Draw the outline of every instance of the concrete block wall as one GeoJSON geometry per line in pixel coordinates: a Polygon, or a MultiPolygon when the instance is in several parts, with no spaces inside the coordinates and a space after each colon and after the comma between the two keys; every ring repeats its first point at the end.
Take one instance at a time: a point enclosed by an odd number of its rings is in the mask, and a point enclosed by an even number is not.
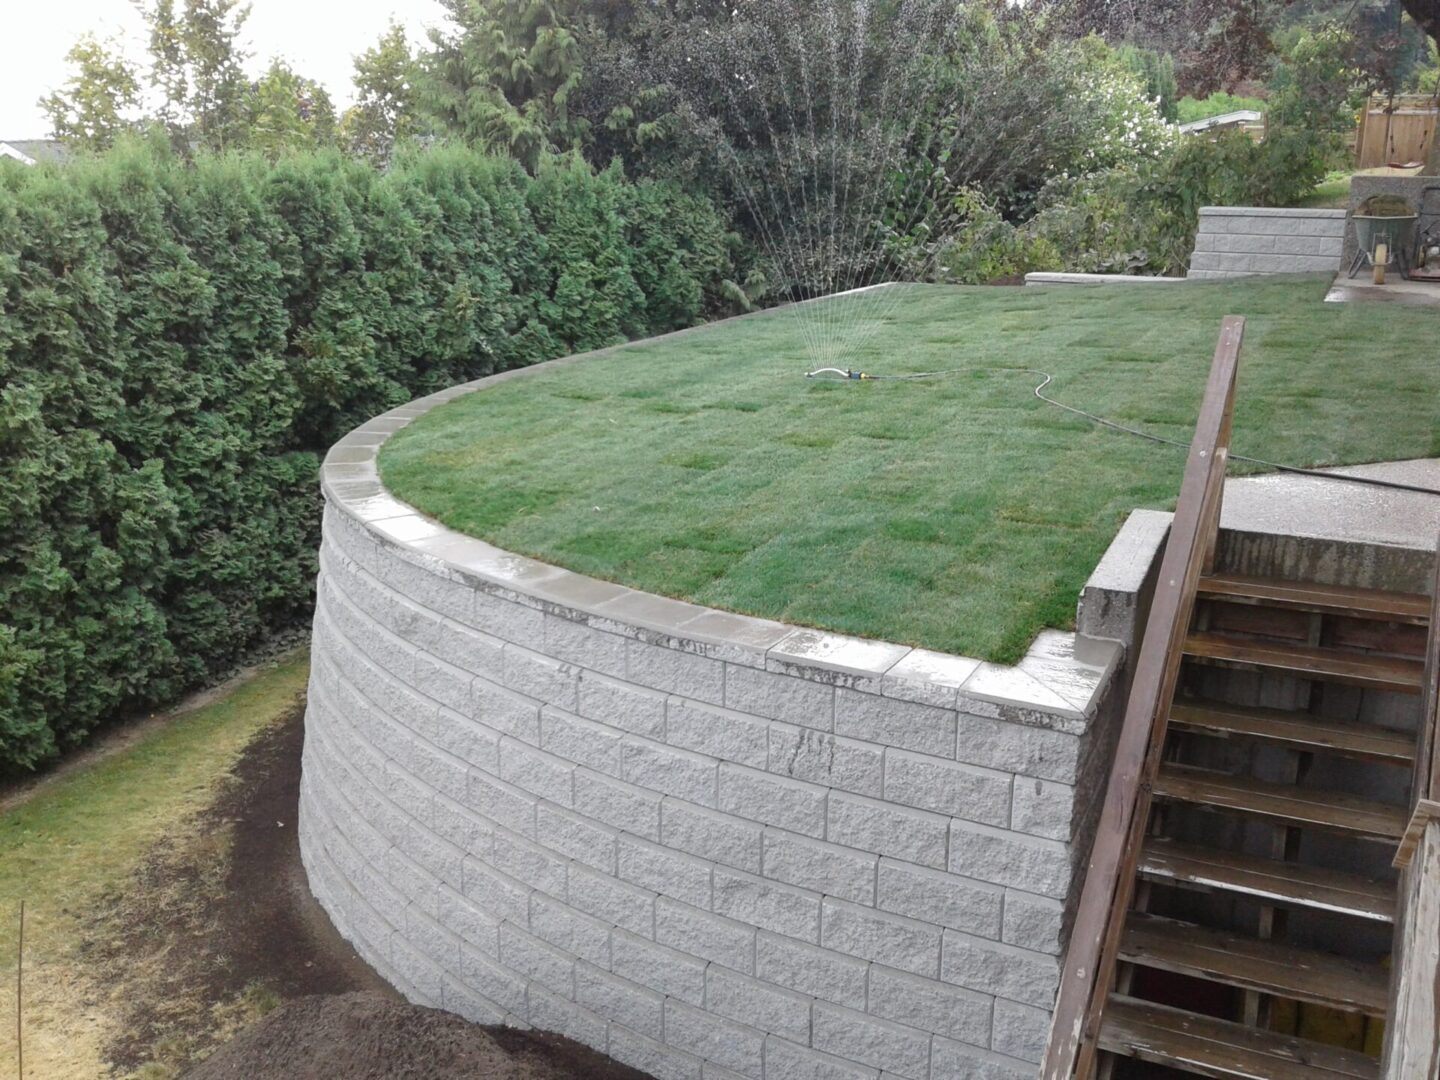
{"type": "Polygon", "coordinates": [[[1227,278],[1252,275],[1310,272],[1334,272],[1339,269],[1346,224],[1346,211],[1337,209],[1301,209],[1233,207],[1205,207],[1200,210],[1199,228],[1188,274],[1189,278],[1227,278]]]}
{"type": "Polygon", "coordinates": [[[329,454],[323,474],[326,504],[301,794],[300,845],[312,889],[346,939],[410,1000],[451,1010],[475,1021],[559,1031],[660,1078],[1028,1078],[1036,1075],[1057,983],[1057,967],[1117,727],[1119,644],[1048,631],[1016,668],[811,631],[654,597],[516,556],[447,530],[390,496],[377,481],[375,453],[388,434],[471,385],[398,409],[351,434],[329,454]]]}

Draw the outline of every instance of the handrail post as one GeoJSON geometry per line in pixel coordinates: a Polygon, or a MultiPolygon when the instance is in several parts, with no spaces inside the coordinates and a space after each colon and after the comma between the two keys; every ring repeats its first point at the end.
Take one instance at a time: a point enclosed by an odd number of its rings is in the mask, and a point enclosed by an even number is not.
{"type": "Polygon", "coordinates": [[[1180,650],[1191,619],[1197,583],[1204,564],[1213,560],[1233,412],[1237,368],[1245,319],[1231,315],[1223,321],[1189,454],[1150,612],[1135,663],[1133,679],[1079,905],[1064,963],[1041,1075],[1044,1080],[1089,1080],[1096,1058],[1101,1013],[1108,994],[1125,909],[1129,907],[1136,853],[1148,818],[1149,788],[1156,769],[1178,675],[1180,650]]]}

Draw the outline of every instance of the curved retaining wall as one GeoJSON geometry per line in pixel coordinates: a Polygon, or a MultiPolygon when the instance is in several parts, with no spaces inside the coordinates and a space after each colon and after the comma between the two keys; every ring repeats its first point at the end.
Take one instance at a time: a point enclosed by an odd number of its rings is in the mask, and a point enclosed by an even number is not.
{"type": "MultiPolygon", "coordinates": [[[[374,458],[386,435],[474,383],[398,409],[352,433],[329,454],[300,815],[302,853],[312,889],[346,939],[408,998],[485,1022],[557,1030],[660,1078],[1032,1078],[1046,1037],[1066,913],[1078,889],[1076,867],[1103,774],[1118,645],[1084,640],[1047,632],[1017,668],[809,631],[658,598],[515,556],[446,530],[385,493],[374,458]]],[[[1088,589],[1098,620],[1133,624],[1130,593],[1088,589]]],[[[1122,569],[1149,562],[1121,554],[1122,569]]]]}

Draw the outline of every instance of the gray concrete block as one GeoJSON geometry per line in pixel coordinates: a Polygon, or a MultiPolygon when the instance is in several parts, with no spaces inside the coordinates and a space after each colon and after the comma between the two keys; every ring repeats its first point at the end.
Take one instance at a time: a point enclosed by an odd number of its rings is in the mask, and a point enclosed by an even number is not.
{"type": "Polygon", "coordinates": [[[1049,1009],[1037,1008],[1002,999],[995,1000],[992,1049],[1003,1054],[1038,1064],[1043,1058],[1048,1038],[1051,1014],[1049,1009]]]}
{"type": "Polygon", "coordinates": [[[622,775],[622,732],[603,724],[562,711],[546,705],[541,712],[541,745],[546,751],[566,760],[618,778],[622,775]]]}
{"type": "Polygon", "coordinates": [[[701,1080],[701,1059],[688,1053],[655,1041],[621,1026],[612,1027],[608,1049],[610,1056],[658,1080],[701,1080]]]}
{"type": "Polygon", "coordinates": [[[761,931],[757,938],[755,951],[756,959],[755,975],[762,980],[805,994],[840,1004],[863,1009],[865,1004],[868,963],[861,959],[761,931]]]}
{"type": "Polygon", "coordinates": [[[737,666],[727,670],[724,691],[725,704],[731,709],[812,729],[828,731],[833,727],[834,701],[834,686],[750,667],[737,666]]]}
{"type": "Polygon", "coordinates": [[[639,985],[699,1006],[704,1001],[706,961],[689,954],[617,929],[611,933],[611,969],[613,973],[639,985]]]}
{"type": "Polygon", "coordinates": [[[708,860],[753,873],[759,873],[762,829],[759,824],[673,799],[666,799],[662,807],[662,845],[708,860]]]}
{"type": "Polygon", "coordinates": [[[576,1002],[596,1014],[652,1039],[663,1039],[663,995],[582,961],[575,968],[576,1002]]]}
{"type": "Polygon", "coordinates": [[[1065,907],[1061,902],[1052,898],[1038,896],[1007,888],[1005,898],[1002,934],[1003,941],[1026,949],[1057,956],[1062,952],[1065,907]]]}
{"type": "Polygon", "coordinates": [[[1035,1080],[1037,1070],[1033,1064],[1006,1057],[936,1036],[932,1045],[931,1080],[1035,1080]]]}
{"type": "Polygon", "coordinates": [[[993,1001],[991,996],[902,972],[877,964],[870,969],[869,982],[868,1013],[979,1046],[988,1046],[991,1032],[993,1001]]]}
{"type": "Polygon", "coordinates": [[[510,971],[533,980],[548,989],[568,998],[573,996],[574,958],[508,922],[502,924],[499,931],[499,963],[510,971]]]}
{"type": "Polygon", "coordinates": [[[595,1046],[607,1045],[609,1023],[593,1012],[567,999],[532,985],[528,997],[528,1021],[536,1030],[559,1033],[584,1045],[595,1046]]]}
{"type": "Polygon", "coordinates": [[[506,645],[504,652],[504,685],[513,691],[572,713],[577,712],[579,668],[515,645],[506,645]]]}
{"type": "Polygon", "coordinates": [[[537,805],[536,818],[536,840],[541,846],[609,875],[615,874],[619,831],[566,809],[543,802],[537,805]]]}
{"type": "Polygon", "coordinates": [[[428,715],[426,724],[416,726],[415,731],[433,746],[453,756],[460,767],[473,766],[493,775],[498,775],[498,759],[499,733],[486,725],[477,722],[468,715],[449,708],[442,707],[428,715]]]}
{"type": "Polygon", "coordinates": [[[1068,893],[1072,875],[1071,853],[1066,845],[1057,841],[1029,836],[956,820],[951,826],[949,871],[963,876],[1056,898],[1064,898],[1068,893]]]}
{"type": "Polygon", "coordinates": [[[569,888],[568,899],[571,906],[612,925],[618,926],[644,937],[654,937],[654,907],[657,896],[655,892],[617,879],[607,874],[595,872],[579,865],[572,865],[569,872],[569,888]]]}
{"type": "Polygon", "coordinates": [[[455,1013],[472,1023],[486,1025],[506,1025],[513,1017],[493,1001],[476,992],[455,975],[445,972],[442,978],[442,988],[441,1007],[447,1011],[455,1013]]]}
{"type": "Polygon", "coordinates": [[[465,858],[461,894],[479,909],[497,919],[507,919],[524,927],[528,921],[530,888],[478,859],[465,858]]]}
{"type": "MultiPolygon", "coordinates": [[[[505,735],[500,741],[500,778],[509,785],[561,806],[572,806],[575,802],[575,764],[505,735]]],[[[527,835],[535,835],[532,827],[527,835]]]]}
{"type": "Polygon", "coordinates": [[[616,634],[608,633],[554,614],[544,614],[543,620],[542,650],[546,655],[584,669],[620,678],[625,676],[626,650],[626,639],[616,634]]]}
{"type": "Polygon", "coordinates": [[[466,798],[463,805],[486,820],[524,834],[533,835],[534,829],[535,807],[538,800],[535,796],[488,774],[472,769],[468,778],[466,798]]]}
{"type": "Polygon", "coordinates": [[[717,868],[714,872],[714,888],[713,911],[736,921],[795,938],[818,943],[820,920],[820,895],[753,875],[717,868]]]}
{"type": "Polygon", "coordinates": [[[828,801],[827,838],[833,842],[862,850],[886,854],[923,865],[941,868],[945,867],[948,819],[936,814],[835,791],[828,801]]]}
{"type": "Polygon", "coordinates": [[[719,768],[719,806],[724,811],[751,820],[816,837],[823,836],[825,829],[827,790],[823,787],[728,763],[722,763],[719,768]]]}
{"type": "Polygon", "coordinates": [[[504,829],[497,829],[494,837],[492,861],[494,868],[529,887],[552,896],[564,897],[567,892],[568,871],[571,864],[568,860],[521,836],[504,829]]]}
{"type": "Polygon", "coordinates": [[[879,863],[877,907],[903,916],[989,938],[1000,938],[1004,890],[1000,887],[884,857],[879,863]]]}
{"type": "Polygon", "coordinates": [[[656,791],[702,806],[713,808],[717,802],[717,775],[718,763],[715,758],[645,740],[637,736],[626,736],[622,747],[623,776],[627,782],[649,790],[656,791]]]}
{"type": "Polygon", "coordinates": [[[879,1080],[879,1070],[851,1062],[771,1035],[766,1041],[766,1080],[879,1080]]]}
{"type": "Polygon", "coordinates": [[[724,665],[719,661],[635,640],[627,640],[627,680],[644,687],[714,704],[723,704],[724,665]]]}
{"type": "Polygon", "coordinates": [[[768,827],[763,835],[762,876],[862,904],[873,905],[875,901],[878,856],[811,839],[768,827]]]}
{"type": "Polygon", "coordinates": [[[1011,774],[894,749],[886,753],[884,789],[886,799],[913,807],[1001,827],[1009,825],[1012,781],[1011,774]]]}
{"type": "Polygon", "coordinates": [[[665,741],[672,745],[711,756],[721,760],[764,769],[768,758],[769,722],[742,712],[706,705],[673,696],[668,699],[665,741]]]}
{"type": "Polygon", "coordinates": [[[801,1044],[809,1044],[811,998],[734,971],[719,964],[711,964],[706,971],[706,992],[705,1005],[708,1010],[756,1029],[781,1035],[801,1044]]]}
{"type": "Polygon", "coordinates": [[[915,974],[933,978],[939,971],[941,928],[914,920],[827,897],[822,904],[821,946],[849,956],[882,963],[915,974]]]}
{"type": "Polygon", "coordinates": [[[582,716],[621,730],[663,741],[665,736],[665,694],[587,672],[582,673],[579,690],[579,711],[582,716]]]}
{"type": "Polygon", "coordinates": [[[945,930],[940,976],[943,982],[1042,1008],[1052,1008],[1058,983],[1058,962],[1055,958],[963,934],[957,931],[945,930]]]}
{"type": "Polygon", "coordinates": [[[1070,841],[1077,824],[1076,803],[1077,791],[1072,786],[1023,776],[1015,780],[1011,813],[1010,828],[1016,831],[1061,841],[1070,841]]]}
{"type": "Polygon", "coordinates": [[[945,757],[953,757],[955,747],[956,715],[952,711],[914,703],[890,699],[841,688],[836,691],[835,714],[835,734],[945,757]]]}
{"type": "Polygon", "coordinates": [[[451,932],[455,934],[462,943],[491,958],[498,958],[498,930],[500,923],[500,916],[482,907],[449,886],[442,885],[437,890],[437,921],[451,932]]]}
{"type": "Polygon", "coordinates": [[[708,861],[668,849],[631,836],[621,835],[617,857],[618,874],[622,880],[654,893],[666,895],[695,907],[707,909],[711,906],[711,882],[713,867],[708,861]]]}
{"type": "Polygon", "coordinates": [[[771,727],[770,753],[767,768],[770,772],[856,793],[878,797],[882,789],[884,749],[878,745],[804,728],[775,723],[771,727]]]}
{"type": "Polygon", "coordinates": [[[610,924],[577,911],[568,905],[539,893],[532,893],[530,900],[530,932],[548,944],[571,956],[608,970],[610,962],[609,951],[610,924]]]}
{"type": "Polygon", "coordinates": [[[574,778],[574,809],[579,813],[623,831],[653,840],[659,840],[661,795],[582,767],[577,769],[574,778]]]}
{"type": "Polygon", "coordinates": [[[509,735],[524,742],[538,746],[540,742],[540,703],[478,677],[471,684],[472,699],[467,714],[480,723],[501,734],[509,735]]]}
{"type": "Polygon", "coordinates": [[[993,769],[1065,783],[1074,783],[1077,779],[1081,740],[1074,735],[963,713],[959,717],[960,734],[956,757],[961,761],[993,769]]]}
{"type": "Polygon", "coordinates": [[[818,1001],[815,1006],[813,1043],[815,1048],[850,1061],[860,1062],[901,1076],[924,1080],[929,1074],[929,1036],[915,1029],[818,1001]]]}
{"type": "Polygon", "coordinates": [[[701,959],[724,964],[744,973],[753,973],[755,928],[696,909],[662,896],[656,902],[655,920],[656,942],[701,959]]]}
{"type": "Polygon", "coordinates": [[[764,1033],[760,1031],[671,999],[665,1003],[665,1041],[669,1044],[695,1054],[705,1060],[715,1062],[744,1076],[760,1080],[763,1076],[763,1055],[764,1033]]]}

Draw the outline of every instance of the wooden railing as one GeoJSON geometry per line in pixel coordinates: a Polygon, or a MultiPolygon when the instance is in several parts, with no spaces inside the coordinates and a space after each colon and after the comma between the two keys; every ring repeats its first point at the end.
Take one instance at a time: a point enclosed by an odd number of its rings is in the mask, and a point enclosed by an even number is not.
{"type": "Polygon", "coordinates": [[[1391,1007],[1383,1072],[1384,1080],[1434,1080],[1440,1076],[1440,737],[1436,737],[1440,722],[1440,542],[1437,542],[1437,565],[1432,601],[1425,678],[1412,797],[1412,816],[1393,863],[1402,870],[1399,895],[1400,913],[1393,954],[1391,1007]]]}
{"type": "Polygon", "coordinates": [[[1201,570],[1213,565],[1230,439],[1237,369],[1245,319],[1232,315],[1223,321],[1148,619],[1142,639],[1104,803],[1065,960],[1042,1074],[1043,1080],[1089,1080],[1095,1068],[1099,1030],[1115,970],[1119,939],[1132,898],[1136,865],[1149,813],[1151,793],[1177,682],[1184,638],[1191,621],[1201,570]]]}

